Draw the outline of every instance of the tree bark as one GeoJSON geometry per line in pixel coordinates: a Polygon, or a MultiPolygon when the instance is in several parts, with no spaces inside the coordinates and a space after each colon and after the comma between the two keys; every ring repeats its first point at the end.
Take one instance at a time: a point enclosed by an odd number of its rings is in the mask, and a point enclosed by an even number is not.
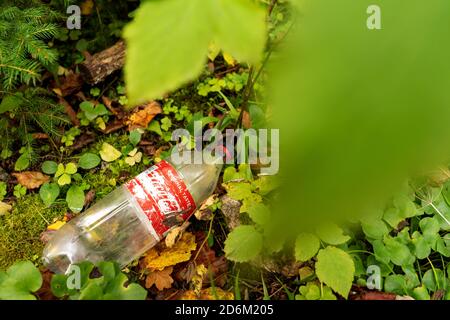
{"type": "Polygon", "coordinates": [[[90,57],[84,62],[79,66],[81,75],[86,82],[92,85],[96,84],[102,81],[109,75],[115,71],[122,68],[125,62],[125,42],[121,40],[111,47],[104,50],[90,57]]]}

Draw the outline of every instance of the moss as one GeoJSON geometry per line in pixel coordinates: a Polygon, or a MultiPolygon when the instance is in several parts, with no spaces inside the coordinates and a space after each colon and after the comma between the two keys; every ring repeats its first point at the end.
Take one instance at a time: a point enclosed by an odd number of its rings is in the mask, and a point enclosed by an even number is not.
{"type": "Polygon", "coordinates": [[[13,209],[10,213],[0,217],[0,269],[4,269],[11,265],[16,261],[22,259],[29,259],[34,260],[42,254],[43,244],[40,239],[40,234],[46,229],[47,225],[57,219],[62,218],[66,210],[65,206],[56,204],[48,208],[43,203],[37,194],[29,194],[17,200],[17,203],[13,205],[13,209]]]}

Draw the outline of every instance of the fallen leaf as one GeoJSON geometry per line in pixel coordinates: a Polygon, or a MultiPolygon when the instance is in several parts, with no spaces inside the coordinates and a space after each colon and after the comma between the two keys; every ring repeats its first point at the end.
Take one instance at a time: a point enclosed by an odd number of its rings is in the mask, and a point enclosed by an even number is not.
{"type": "Polygon", "coordinates": [[[199,220],[211,220],[213,215],[212,211],[208,208],[216,202],[217,198],[217,194],[213,194],[204,201],[200,207],[195,213],[195,217],[199,220]]]}
{"type": "Polygon", "coordinates": [[[82,3],[81,4],[81,14],[84,15],[91,15],[93,11],[94,4],[93,0],[86,0],[82,3]]]}
{"type": "Polygon", "coordinates": [[[205,277],[208,273],[208,269],[206,268],[204,264],[198,264],[195,270],[195,273],[191,280],[194,292],[198,295],[199,295],[203,286],[203,282],[205,277]]]}
{"type": "Polygon", "coordinates": [[[48,134],[42,133],[33,133],[32,136],[32,138],[37,140],[40,139],[47,139],[49,138],[48,134]]]}
{"type": "Polygon", "coordinates": [[[190,224],[187,220],[186,222],[181,225],[170,230],[165,239],[165,243],[166,247],[171,248],[181,237],[183,233],[190,224]]]}
{"type": "Polygon", "coordinates": [[[49,176],[45,175],[44,174],[40,172],[28,171],[23,171],[25,172],[15,173],[11,174],[16,177],[19,183],[28,189],[34,189],[39,187],[43,184],[49,181],[49,176]]]}
{"type": "Polygon", "coordinates": [[[225,52],[222,55],[224,59],[228,65],[233,66],[236,64],[236,60],[229,54],[225,52]]]}
{"type": "Polygon", "coordinates": [[[141,128],[145,129],[153,118],[158,114],[160,114],[162,111],[160,104],[154,101],[148,103],[144,108],[136,111],[131,114],[126,122],[128,126],[128,130],[131,131],[137,128],[141,128]]]}
{"type": "Polygon", "coordinates": [[[173,281],[172,277],[169,275],[173,272],[173,267],[168,267],[164,269],[159,271],[153,271],[146,276],[146,280],[145,285],[146,288],[151,288],[154,284],[158,290],[161,291],[165,289],[171,288],[173,281]]]}
{"type": "Polygon", "coordinates": [[[47,227],[47,230],[53,231],[57,231],[58,230],[64,225],[65,225],[66,222],[64,221],[56,221],[56,222],[52,224],[47,227]]]}
{"type": "Polygon", "coordinates": [[[12,206],[6,203],[0,201],[0,216],[4,215],[9,212],[12,208],[12,206]]]}
{"type": "Polygon", "coordinates": [[[189,260],[191,256],[191,251],[194,251],[196,249],[197,245],[195,241],[195,236],[191,233],[187,232],[182,235],[179,241],[175,243],[174,247],[168,248],[164,245],[163,245],[161,250],[156,249],[155,247],[151,249],[147,253],[143,260],[143,266],[147,269],[151,271],[163,270],[166,267],[175,265],[179,263],[184,262],[189,260]]]}
{"type": "Polygon", "coordinates": [[[234,300],[234,294],[231,292],[229,292],[217,287],[213,287],[215,288],[207,288],[200,291],[200,294],[197,295],[194,291],[195,290],[190,290],[183,292],[180,296],[179,294],[178,299],[183,300],[234,300]]]}
{"type": "Polygon", "coordinates": [[[102,148],[99,153],[102,159],[107,162],[111,162],[116,160],[123,154],[111,145],[105,142],[102,144],[102,148]]]}

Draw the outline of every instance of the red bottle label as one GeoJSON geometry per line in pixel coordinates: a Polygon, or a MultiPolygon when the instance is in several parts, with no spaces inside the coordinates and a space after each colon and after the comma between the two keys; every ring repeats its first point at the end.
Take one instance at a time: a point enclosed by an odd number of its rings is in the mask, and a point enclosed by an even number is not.
{"type": "Polygon", "coordinates": [[[136,200],[142,210],[148,218],[150,225],[150,232],[160,241],[172,227],[179,225],[190,217],[196,209],[196,206],[193,198],[179,174],[167,161],[162,161],[137,176],[125,185],[136,200]]]}

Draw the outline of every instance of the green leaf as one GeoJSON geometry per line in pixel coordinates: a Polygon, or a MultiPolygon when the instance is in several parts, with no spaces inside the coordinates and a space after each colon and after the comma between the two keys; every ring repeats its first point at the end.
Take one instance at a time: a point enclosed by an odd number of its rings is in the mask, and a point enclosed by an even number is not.
{"type": "Polygon", "coordinates": [[[58,165],[56,162],[52,161],[45,161],[42,165],[42,171],[47,174],[55,174],[57,170],[58,165]]]}
{"type": "Polygon", "coordinates": [[[68,288],[67,287],[67,276],[63,274],[56,274],[52,276],[51,283],[50,282],[52,294],[59,298],[60,298],[68,294],[69,292],[68,288]]]}
{"type": "Polygon", "coordinates": [[[140,130],[138,129],[134,129],[136,130],[132,130],[129,135],[129,139],[130,143],[134,145],[135,146],[140,142],[142,134],[140,130]]]}
{"type": "Polygon", "coordinates": [[[394,199],[394,206],[386,210],[383,216],[383,218],[391,227],[396,228],[400,222],[408,218],[415,216],[418,212],[416,207],[413,201],[406,196],[400,196],[394,199]]]}
{"type": "Polygon", "coordinates": [[[386,292],[394,293],[400,295],[402,295],[407,294],[406,289],[406,281],[403,275],[390,275],[386,277],[384,285],[384,288],[386,292]]]}
{"type": "Polygon", "coordinates": [[[440,226],[439,222],[435,219],[430,217],[427,217],[420,220],[419,225],[421,230],[424,235],[435,235],[439,232],[440,228],[440,226]]]}
{"type": "Polygon", "coordinates": [[[263,226],[270,222],[270,217],[271,217],[269,208],[265,205],[262,203],[254,203],[253,205],[248,208],[247,212],[252,220],[257,224],[263,226]]]}
{"type": "Polygon", "coordinates": [[[343,234],[343,230],[340,227],[333,223],[322,223],[317,229],[317,234],[320,238],[320,239],[329,244],[333,245],[337,245],[342,244],[350,240],[349,236],[343,234]]]}
{"type": "Polygon", "coordinates": [[[14,168],[16,171],[20,171],[24,170],[28,168],[30,164],[30,157],[27,151],[18,158],[15,164],[14,168]]]}
{"type": "Polygon", "coordinates": [[[386,224],[383,220],[379,219],[366,219],[362,221],[361,222],[361,226],[363,230],[363,231],[368,238],[377,239],[383,239],[383,237],[389,233],[389,230],[386,224]]]}
{"type": "Polygon", "coordinates": [[[57,169],[55,173],[55,177],[59,177],[65,173],[65,168],[63,164],[61,162],[59,165],[58,163],[57,169]]]}
{"type": "Polygon", "coordinates": [[[150,123],[146,129],[147,130],[155,133],[159,135],[160,136],[164,135],[163,134],[161,130],[161,128],[159,122],[155,120],[154,120],[150,122],[150,123]]]}
{"type": "Polygon", "coordinates": [[[319,280],[344,297],[347,298],[349,292],[352,284],[355,270],[354,264],[351,256],[341,249],[331,246],[320,250],[317,256],[316,271],[319,280]]]}
{"type": "Polygon", "coordinates": [[[251,197],[252,191],[251,185],[250,183],[240,182],[232,182],[227,184],[226,183],[225,187],[228,193],[229,194],[227,195],[236,200],[243,200],[243,199],[251,197]]]}
{"type": "Polygon", "coordinates": [[[66,200],[69,207],[73,212],[80,212],[82,209],[84,205],[85,197],[83,190],[78,186],[72,185],[67,192],[66,196],[66,200]]]}
{"type": "Polygon", "coordinates": [[[431,252],[431,247],[427,240],[420,234],[421,233],[417,231],[413,233],[412,238],[412,243],[414,246],[414,252],[415,256],[419,259],[423,259],[427,257],[428,257],[431,252]]]}
{"type": "Polygon", "coordinates": [[[315,256],[320,247],[320,239],[313,234],[307,233],[303,233],[298,235],[295,244],[295,256],[296,260],[301,261],[307,261],[315,256]]]}
{"type": "Polygon", "coordinates": [[[138,10],[133,22],[129,24],[125,30],[124,35],[128,45],[125,70],[125,76],[131,105],[160,97],[168,91],[173,90],[185,83],[196,78],[201,72],[207,57],[209,44],[213,41],[232,55],[247,62],[254,63],[258,62],[264,48],[265,36],[265,14],[263,10],[248,0],[211,0],[206,2],[202,0],[169,0],[165,1],[152,1],[143,3],[138,10]]]}
{"type": "Polygon", "coordinates": [[[386,246],[386,250],[389,252],[390,260],[395,264],[399,266],[406,266],[410,265],[414,263],[415,259],[407,245],[404,244],[399,241],[400,239],[395,238],[389,237],[385,237],[384,242],[386,246]]]}
{"type": "Polygon", "coordinates": [[[44,183],[40,188],[39,193],[40,197],[46,206],[49,206],[54,203],[54,202],[57,198],[59,196],[60,190],[58,184],[52,183],[44,183]]]}
{"type": "Polygon", "coordinates": [[[390,257],[390,253],[387,249],[382,240],[375,240],[371,242],[371,243],[373,247],[374,253],[377,260],[384,263],[384,264],[388,264],[389,263],[391,259],[390,257]]]}
{"type": "Polygon", "coordinates": [[[75,163],[71,162],[67,164],[65,168],[65,173],[66,173],[70,175],[72,175],[76,173],[77,171],[77,167],[75,163]]]}
{"type": "Polygon", "coordinates": [[[111,145],[105,142],[104,142],[100,151],[100,155],[103,160],[107,162],[111,162],[117,160],[122,154],[121,152],[116,149],[111,145]]]}
{"type": "Polygon", "coordinates": [[[58,178],[57,183],[61,186],[67,185],[71,183],[71,176],[68,174],[65,173],[63,174],[58,178]]]}
{"type": "Polygon", "coordinates": [[[229,234],[225,242],[225,246],[224,250],[227,257],[230,260],[238,262],[242,262],[249,261],[253,259],[261,252],[263,243],[263,238],[261,234],[253,226],[245,225],[241,225],[232,230],[229,234]]]}
{"type": "Polygon", "coordinates": [[[425,285],[422,285],[418,287],[413,289],[412,294],[411,296],[416,300],[430,300],[431,298],[425,285]]]}
{"type": "Polygon", "coordinates": [[[84,153],[80,158],[78,164],[82,169],[87,169],[85,170],[91,169],[99,165],[101,161],[100,157],[95,154],[91,153],[84,153]]]}
{"type": "Polygon", "coordinates": [[[211,4],[210,14],[215,14],[213,21],[217,26],[213,41],[226,52],[230,54],[238,60],[255,64],[259,62],[265,45],[265,12],[256,6],[251,1],[243,0],[220,0],[208,2],[211,4]]]}
{"type": "Polygon", "coordinates": [[[435,268],[436,269],[430,269],[426,271],[422,278],[422,282],[426,287],[429,291],[434,292],[438,290],[439,289],[445,289],[446,287],[446,280],[447,280],[443,271],[435,268]]]}
{"type": "Polygon", "coordinates": [[[5,300],[34,300],[37,298],[31,293],[38,290],[42,284],[42,277],[38,269],[29,261],[19,261],[10,267],[2,277],[3,278],[0,284],[0,299],[5,300]]]}
{"type": "Polygon", "coordinates": [[[123,273],[119,273],[108,285],[105,290],[105,293],[103,299],[106,300],[144,300],[147,296],[147,291],[143,287],[136,283],[128,284],[127,288],[125,285],[128,281],[128,279],[123,273]]]}

